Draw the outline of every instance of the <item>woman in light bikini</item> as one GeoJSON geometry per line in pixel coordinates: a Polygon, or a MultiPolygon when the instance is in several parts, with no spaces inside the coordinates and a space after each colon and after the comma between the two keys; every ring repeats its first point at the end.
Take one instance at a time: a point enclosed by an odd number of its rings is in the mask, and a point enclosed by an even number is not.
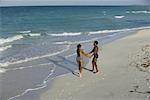
{"type": "Polygon", "coordinates": [[[90,58],[90,56],[83,51],[82,46],[83,45],[79,44],[77,46],[77,52],[76,50],[77,56],[76,61],[77,61],[79,68],[79,73],[80,79],[82,77],[82,73],[83,65],[83,55],[90,58]]]}

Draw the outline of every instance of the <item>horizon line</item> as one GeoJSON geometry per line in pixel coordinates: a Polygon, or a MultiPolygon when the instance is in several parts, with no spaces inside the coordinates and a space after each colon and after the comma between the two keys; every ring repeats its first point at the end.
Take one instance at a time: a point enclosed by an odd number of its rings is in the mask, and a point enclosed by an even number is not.
{"type": "Polygon", "coordinates": [[[76,7],[81,6],[86,6],[84,7],[89,6],[89,7],[92,6],[90,7],[94,6],[92,7],[96,6],[94,7],[98,6],[96,7],[101,6],[150,6],[150,5],[140,4],[132,4],[130,5],[131,4],[127,5],[129,4],[125,5],[120,4],[122,5],[116,4],[117,5],[114,4],[110,5],[112,4],[104,5],[93,5],[95,4],[89,5],[81,5],[83,4],[79,5],[81,4],[76,5],[72,5],[66,4],[68,5],[63,5],[59,4],[61,5],[0,5],[0,7],[32,7],[30,6],[34,7],[32,6],[36,7],[41,6],[41,7],[44,6],[42,7],[46,6],[59,7],[67,6],[65,7],[69,6],[68,7],[70,6],[71,7],[75,6],[73,7],[78,6],[76,7]]]}

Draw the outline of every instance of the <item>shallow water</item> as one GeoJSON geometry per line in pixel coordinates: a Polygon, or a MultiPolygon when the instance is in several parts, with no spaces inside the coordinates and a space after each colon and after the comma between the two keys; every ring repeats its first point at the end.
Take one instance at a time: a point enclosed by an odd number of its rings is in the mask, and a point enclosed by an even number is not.
{"type": "MultiPolygon", "coordinates": [[[[72,72],[78,69],[75,58],[76,58],[75,50],[78,43],[82,43],[85,51],[88,52],[91,50],[93,40],[98,40],[101,45],[114,40],[128,35],[137,30],[149,28],[150,24],[150,8],[149,6],[111,7],[113,6],[99,7],[82,7],[77,7],[1,7],[1,17],[0,38],[0,84],[2,88],[0,92],[2,100],[16,100],[22,96],[27,95],[29,91],[38,90],[47,87],[47,82],[57,76],[72,72]]],[[[85,58],[85,64],[89,61],[85,58]]],[[[18,100],[24,100],[23,98],[18,100]]],[[[32,100],[34,100],[32,96],[32,100]]]]}

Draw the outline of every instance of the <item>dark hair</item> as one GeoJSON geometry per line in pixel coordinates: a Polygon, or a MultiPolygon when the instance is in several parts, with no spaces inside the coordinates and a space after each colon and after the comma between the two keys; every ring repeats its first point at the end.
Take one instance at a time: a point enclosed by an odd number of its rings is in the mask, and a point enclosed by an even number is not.
{"type": "Polygon", "coordinates": [[[95,44],[98,45],[98,41],[94,41],[95,44]]]}
{"type": "Polygon", "coordinates": [[[77,50],[76,53],[77,51],[77,56],[81,57],[80,56],[80,49],[79,49],[81,46],[81,44],[78,44],[77,46],[77,50]]]}
{"type": "Polygon", "coordinates": [[[79,44],[78,43],[77,48],[80,48],[81,46],[81,44],[79,44]]]}

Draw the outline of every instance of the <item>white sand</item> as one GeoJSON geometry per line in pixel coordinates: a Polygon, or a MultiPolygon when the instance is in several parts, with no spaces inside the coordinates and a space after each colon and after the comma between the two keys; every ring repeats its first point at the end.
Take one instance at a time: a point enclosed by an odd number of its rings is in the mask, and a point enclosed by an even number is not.
{"type": "MultiPolygon", "coordinates": [[[[98,65],[100,69],[100,73],[94,74],[92,72],[85,70],[83,70],[83,78],[80,78],[72,74],[71,73],[64,76],[59,77],[55,79],[53,85],[45,92],[40,95],[41,100],[150,100],[150,99],[147,98],[150,94],[146,93],[146,91],[150,91],[150,88],[148,88],[148,84],[145,80],[145,77],[146,73],[144,72],[139,71],[135,66],[131,66],[129,63],[131,62],[130,56],[135,54],[135,53],[141,49],[141,47],[147,44],[150,44],[150,30],[144,30],[140,31],[136,34],[128,36],[118,40],[114,41],[111,43],[107,44],[102,47],[102,51],[100,53],[100,57],[98,61],[98,65]],[[138,86],[140,87],[136,90],[139,92],[129,92],[134,90],[134,86],[138,86]]],[[[87,67],[87,68],[91,69],[91,63],[89,63],[87,67]]]]}

